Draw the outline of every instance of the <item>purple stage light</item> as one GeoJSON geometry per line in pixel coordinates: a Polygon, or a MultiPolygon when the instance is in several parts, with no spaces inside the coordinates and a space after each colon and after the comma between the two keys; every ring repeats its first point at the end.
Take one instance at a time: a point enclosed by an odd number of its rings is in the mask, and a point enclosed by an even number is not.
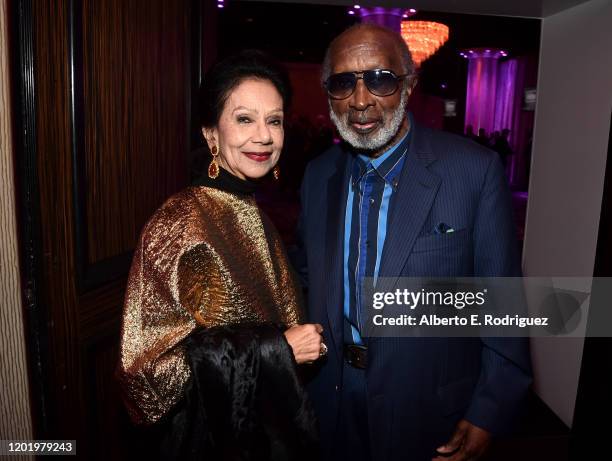
{"type": "Polygon", "coordinates": [[[489,54],[480,50],[476,50],[469,60],[466,102],[465,125],[472,125],[474,129],[483,128],[489,133],[507,128],[514,131],[517,117],[515,113],[520,113],[520,107],[516,106],[517,62],[513,60],[499,62],[500,52],[496,50],[489,50],[489,54]]]}

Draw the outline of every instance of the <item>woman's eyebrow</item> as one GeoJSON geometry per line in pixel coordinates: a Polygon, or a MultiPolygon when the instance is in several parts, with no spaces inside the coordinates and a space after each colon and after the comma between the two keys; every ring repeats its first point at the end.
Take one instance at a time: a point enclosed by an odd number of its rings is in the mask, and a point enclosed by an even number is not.
{"type": "Polygon", "coordinates": [[[239,110],[246,110],[252,112],[258,113],[259,112],[255,109],[253,109],[243,106],[239,106],[235,108],[234,108],[232,112],[233,113],[239,110]]]}
{"type": "MultiPolygon", "coordinates": [[[[256,113],[259,113],[257,109],[253,109],[243,106],[239,106],[235,108],[234,108],[232,112],[233,113],[239,110],[245,110],[256,113]]],[[[280,108],[276,108],[267,112],[268,116],[269,114],[278,113],[282,113],[284,109],[280,108]]]]}

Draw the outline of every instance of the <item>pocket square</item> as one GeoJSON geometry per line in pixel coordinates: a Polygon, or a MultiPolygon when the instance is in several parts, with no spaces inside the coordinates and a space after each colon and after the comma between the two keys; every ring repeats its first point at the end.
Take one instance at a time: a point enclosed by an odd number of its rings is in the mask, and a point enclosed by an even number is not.
{"type": "Polygon", "coordinates": [[[437,224],[434,228],[433,233],[438,234],[442,234],[451,233],[455,231],[452,227],[445,223],[442,222],[437,224]]]}

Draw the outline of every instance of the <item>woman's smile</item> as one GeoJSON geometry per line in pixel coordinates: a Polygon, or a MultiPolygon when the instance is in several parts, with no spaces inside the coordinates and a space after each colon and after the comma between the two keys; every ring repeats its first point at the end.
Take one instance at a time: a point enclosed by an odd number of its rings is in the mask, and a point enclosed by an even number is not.
{"type": "Polygon", "coordinates": [[[270,159],[272,153],[271,151],[261,152],[244,152],[242,153],[252,160],[259,162],[264,162],[270,159]]]}

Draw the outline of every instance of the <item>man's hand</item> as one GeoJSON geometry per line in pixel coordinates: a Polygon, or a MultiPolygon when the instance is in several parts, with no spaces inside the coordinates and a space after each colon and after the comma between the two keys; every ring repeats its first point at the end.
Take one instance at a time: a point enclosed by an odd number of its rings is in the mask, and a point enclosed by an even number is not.
{"type": "Polygon", "coordinates": [[[474,425],[465,420],[461,420],[457,425],[455,432],[447,443],[436,450],[441,456],[434,457],[433,461],[475,461],[481,458],[487,450],[491,441],[491,433],[474,425]]]}
{"type": "Polygon", "coordinates": [[[284,335],[287,341],[292,348],[295,359],[298,364],[309,363],[315,361],[320,357],[322,348],[322,337],[323,327],[319,324],[304,324],[302,325],[295,325],[285,331],[284,335]]]}

